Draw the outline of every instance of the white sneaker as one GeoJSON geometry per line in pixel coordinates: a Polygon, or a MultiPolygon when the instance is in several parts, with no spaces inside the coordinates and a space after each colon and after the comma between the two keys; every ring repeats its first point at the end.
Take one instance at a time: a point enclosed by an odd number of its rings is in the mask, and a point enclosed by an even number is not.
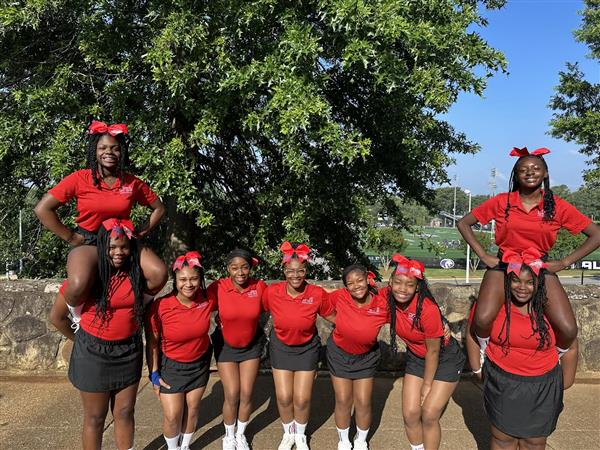
{"type": "Polygon", "coordinates": [[[306,436],[303,434],[296,434],[295,436],[295,440],[296,450],[310,450],[308,445],[306,436]]]}
{"type": "Polygon", "coordinates": [[[225,436],[223,439],[222,444],[222,450],[236,450],[236,441],[235,437],[229,437],[225,436]]]}
{"type": "Polygon", "coordinates": [[[278,447],[278,450],[291,450],[293,447],[295,443],[295,436],[294,434],[284,433],[281,441],[278,447]]]}
{"type": "Polygon", "coordinates": [[[236,449],[239,450],[250,450],[250,448],[246,438],[244,434],[236,434],[235,438],[236,444],[236,449]]]}
{"type": "Polygon", "coordinates": [[[338,445],[337,449],[340,450],[352,450],[352,444],[348,441],[338,441],[338,445]]]}
{"type": "Polygon", "coordinates": [[[359,441],[355,440],[354,443],[354,447],[353,445],[354,450],[369,450],[368,445],[366,441],[359,441]]]}

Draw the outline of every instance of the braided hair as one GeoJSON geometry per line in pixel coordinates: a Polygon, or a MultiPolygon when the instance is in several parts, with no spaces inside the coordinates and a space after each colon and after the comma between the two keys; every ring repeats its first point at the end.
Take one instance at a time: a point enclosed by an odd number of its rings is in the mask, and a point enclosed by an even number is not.
{"type": "MultiPolygon", "coordinates": [[[[97,237],[98,269],[98,279],[94,288],[94,295],[96,303],[96,317],[93,319],[99,318],[102,323],[109,317],[108,308],[110,305],[112,268],[108,254],[110,245],[110,231],[107,231],[104,227],[100,227],[97,237]]],[[[135,239],[129,239],[130,251],[130,255],[124,269],[128,273],[135,299],[134,302],[134,314],[137,324],[141,327],[143,323],[144,311],[144,305],[143,294],[146,288],[146,281],[143,276],[142,270],[140,264],[140,253],[135,239]]]]}
{"type": "MultiPolygon", "coordinates": [[[[436,301],[429,288],[428,282],[425,278],[421,279],[417,279],[417,286],[416,293],[417,299],[415,316],[412,324],[412,328],[416,328],[420,331],[424,331],[421,323],[421,319],[423,304],[426,298],[429,298],[432,303],[439,309],[439,306],[436,301]]],[[[396,331],[396,302],[391,289],[388,290],[387,300],[390,313],[390,345],[393,354],[397,354],[396,331]]],[[[444,318],[440,309],[440,315],[442,322],[442,327],[444,324],[444,318]]],[[[442,337],[441,341],[441,345],[444,346],[444,340],[442,337]]],[[[392,278],[394,275],[392,272],[392,278]]]]}
{"type": "MultiPolygon", "coordinates": [[[[551,342],[551,338],[548,325],[544,317],[544,308],[547,302],[547,295],[545,283],[545,276],[546,270],[542,268],[537,277],[529,266],[524,263],[521,267],[521,271],[526,270],[530,272],[532,277],[535,288],[533,295],[527,306],[529,314],[532,331],[532,336],[537,333],[538,335],[538,351],[546,348],[551,342]]],[[[509,337],[510,333],[511,306],[512,302],[511,285],[511,274],[505,273],[504,281],[505,299],[505,319],[502,327],[498,335],[502,347],[504,352],[508,353],[510,345],[509,337]]]]}
{"type": "MultiPolygon", "coordinates": [[[[348,275],[354,272],[359,272],[363,274],[368,281],[368,274],[369,272],[366,267],[360,264],[352,264],[344,269],[342,276],[342,280],[345,287],[347,286],[347,279],[348,275]]],[[[378,294],[378,290],[375,286],[371,286],[368,282],[368,292],[374,295],[378,294]]]]}
{"type": "MultiPolygon", "coordinates": [[[[98,178],[98,173],[102,178],[104,175],[101,168],[99,170],[96,154],[97,145],[101,137],[105,135],[110,135],[107,133],[102,134],[88,134],[88,143],[86,153],[87,166],[91,171],[94,186],[98,187],[100,186],[100,182],[98,178]]],[[[122,185],[124,182],[124,168],[128,162],[129,137],[123,134],[117,134],[114,138],[119,142],[120,148],[119,171],[119,177],[122,185]]]]}
{"type": "MultiPolygon", "coordinates": [[[[525,158],[536,158],[540,160],[544,167],[547,175],[543,180],[543,206],[544,212],[543,221],[549,221],[553,219],[555,214],[555,204],[554,195],[550,187],[549,174],[547,163],[542,156],[534,155],[527,155],[519,158],[512,169],[509,181],[509,194],[519,190],[519,184],[517,174],[517,169],[520,162],[525,158]]],[[[508,221],[510,206],[510,194],[507,197],[507,203],[505,209],[505,220],[508,221]]]]}
{"type": "MultiPolygon", "coordinates": [[[[201,282],[200,286],[204,297],[206,297],[206,288],[204,268],[200,266],[195,265],[191,268],[196,271],[200,277],[200,282],[201,282]]],[[[173,285],[172,290],[170,295],[175,295],[178,293],[176,276],[176,272],[174,270],[173,277],[173,285]]],[[[190,266],[187,261],[184,261],[181,268],[190,266]]]]}

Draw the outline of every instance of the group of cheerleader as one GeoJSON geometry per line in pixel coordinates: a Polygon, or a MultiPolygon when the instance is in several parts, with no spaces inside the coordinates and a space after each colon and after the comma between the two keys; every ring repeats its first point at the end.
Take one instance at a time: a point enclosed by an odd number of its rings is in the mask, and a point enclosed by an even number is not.
{"type": "MultiPolygon", "coordinates": [[[[250,449],[245,432],[253,410],[252,395],[265,339],[260,322],[261,313],[270,313],[273,325],[267,338],[278,410],[284,431],[278,449],[309,449],[306,432],[321,343],[316,326],[317,314],[334,325],[325,347],[335,398],[334,418],[339,437],[337,450],[366,449],[372,417],[371,402],[375,372],[381,357],[377,337],[382,326],[390,324],[390,347],[396,352],[396,336],[406,343],[408,353],[402,391],[402,412],[410,449],[438,449],[441,441],[440,417],[458,383],[466,358],[457,341],[450,335],[442,313],[428,287],[423,263],[396,254],[392,259],[392,271],[386,287],[377,288],[373,274],[360,264],[350,265],[342,273],[343,288],[331,291],[307,282],[312,252],[306,244],[286,242],[281,246],[283,281],[268,285],[250,276],[259,259],[245,249],[233,249],[226,258],[227,275],[206,287],[201,253],[192,250],[172,262],[173,288],[165,297],[154,298],[168,280],[167,266],[138,240],[157,226],[166,209],[145,182],[124,171],[129,132],[124,124],[110,125],[94,121],[89,128],[88,167],[63,178],[39,203],[35,212],[46,227],[74,246],[67,260],[67,275],[51,312],[51,322],[74,343],[69,366],[69,379],[81,394],[84,414],[82,438],[83,449],[100,449],[107,412],[112,410],[117,448],[124,450],[134,448],[134,408],[143,365],[142,330],[146,338],[146,358],[150,380],[163,408],[163,433],[168,449],[188,450],[196,427],[213,353],[223,387],[223,450],[250,449]],[[71,230],[59,221],[56,208],[72,199],[77,200],[77,230],[71,230]],[[135,203],[152,208],[148,223],[136,229],[129,217],[135,203]],[[351,441],[349,433],[353,410],[356,433],[351,441]],[[210,333],[212,317],[217,327],[210,333]]],[[[514,149],[519,158],[513,170],[511,192],[490,199],[459,221],[459,230],[488,267],[469,321],[466,344],[471,368],[480,377],[483,373],[485,409],[492,426],[492,448],[544,448],[562,409],[562,391],[573,383],[577,360],[576,322],[565,293],[554,274],[600,246],[600,229],[574,207],[550,192],[544,148],[530,153],[525,149],[514,149]],[[589,236],[585,243],[562,261],[547,261],[547,254],[562,227],[589,236]],[[487,255],[471,231],[471,225],[495,220],[499,256],[487,255]]]]}

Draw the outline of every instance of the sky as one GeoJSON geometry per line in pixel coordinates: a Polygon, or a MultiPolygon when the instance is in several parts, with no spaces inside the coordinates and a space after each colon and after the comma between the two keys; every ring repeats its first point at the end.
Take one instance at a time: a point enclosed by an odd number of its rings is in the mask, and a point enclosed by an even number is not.
{"type": "Polygon", "coordinates": [[[552,112],[547,106],[559,80],[559,72],[565,69],[565,62],[578,62],[588,81],[595,83],[600,82],[600,66],[597,61],[587,58],[589,47],[576,41],[572,32],[582,24],[579,12],[585,7],[582,0],[509,0],[504,9],[484,12],[489,21],[488,27],[478,29],[479,34],[493,47],[503,52],[508,62],[509,75],[498,73],[490,79],[483,98],[472,94],[461,94],[457,102],[443,118],[481,147],[481,151],[474,155],[455,155],[457,163],[447,169],[450,178],[458,177],[458,186],[475,194],[488,194],[491,190],[489,184],[492,167],[497,169],[497,192],[507,191],[508,179],[515,159],[507,155],[513,147],[526,147],[530,150],[545,146],[553,152],[545,158],[549,165],[551,186],[564,184],[574,191],[583,184],[582,172],[586,169],[586,157],[578,152],[578,145],[553,138],[547,134],[552,112]]]}

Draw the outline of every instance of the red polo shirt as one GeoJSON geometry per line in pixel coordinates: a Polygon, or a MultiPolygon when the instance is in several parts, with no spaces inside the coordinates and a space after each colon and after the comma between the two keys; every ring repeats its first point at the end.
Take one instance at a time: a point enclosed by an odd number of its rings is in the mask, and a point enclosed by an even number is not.
{"type": "Polygon", "coordinates": [[[103,221],[111,218],[130,219],[130,215],[133,205],[137,203],[144,206],[150,205],[158,199],[157,195],[150,189],[148,185],[136,177],[128,173],[124,173],[124,181],[122,185],[119,177],[111,188],[99,177],[99,186],[94,186],[90,169],[82,169],[71,174],[64,178],[54,187],[47,192],[62,203],[66,203],[75,197],[78,214],[75,220],[80,227],[93,233],[97,232],[103,221]]]}
{"type": "MultiPolygon", "coordinates": [[[[105,321],[102,321],[101,317],[96,317],[96,299],[91,298],[85,301],[82,309],[80,326],[88,333],[101,339],[110,341],[125,339],[135,334],[138,329],[138,324],[135,317],[134,308],[135,299],[128,273],[119,272],[119,274],[112,276],[110,280],[109,297],[109,303],[107,307],[107,316],[105,321]]],[[[61,286],[60,292],[64,297],[64,291],[68,283],[66,279],[61,286]]]]}
{"type": "Polygon", "coordinates": [[[351,354],[365,354],[376,344],[379,331],[382,326],[389,321],[389,311],[386,297],[380,294],[372,295],[370,302],[360,307],[356,304],[347,290],[343,288],[329,294],[330,301],[336,312],[336,321],[333,333],[333,340],[338,347],[351,354]]]}
{"type": "Polygon", "coordinates": [[[310,341],[316,334],[316,319],[317,313],[323,317],[331,315],[334,311],[325,290],[317,285],[306,284],[304,291],[298,296],[294,298],[287,293],[287,281],[269,285],[263,295],[263,308],[271,313],[273,320],[275,333],[280,340],[287,345],[301,345],[310,341]]]}
{"type": "MultiPolygon", "coordinates": [[[[422,330],[412,325],[415,318],[418,295],[416,294],[410,302],[407,308],[403,311],[400,307],[396,306],[395,310],[396,318],[396,333],[406,344],[409,349],[419,357],[424,358],[427,352],[425,340],[440,338],[444,336],[442,317],[439,307],[429,298],[424,299],[421,312],[420,322],[422,330]]],[[[386,287],[379,292],[386,297],[389,289],[386,287]]]]}
{"type": "Polygon", "coordinates": [[[152,331],[160,336],[162,352],[170,359],[181,362],[189,362],[194,361],[201,357],[209,348],[210,342],[208,333],[210,325],[210,313],[216,309],[216,303],[205,299],[200,289],[191,306],[185,306],[178,300],[175,294],[166,296],[156,300],[152,303],[148,312],[152,331]]]}
{"type": "Polygon", "coordinates": [[[223,278],[214,282],[208,287],[207,292],[209,299],[217,302],[219,315],[224,341],[234,348],[244,348],[252,341],[256,334],[259,320],[262,309],[262,296],[266,286],[263,281],[251,279],[241,293],[233,285],[231,278],[223,278]]]}
{"type": "Polygon", "coordinates": [[[544,221],[543,199],[527,213],[523,206],[518,191],[509,193],[502,193],[486,201],[471,211],[480,224],[485,225],[494,218],[496,222],[495,240],[501,251],[510,250],[520,252],[530,247],[534,247],[543,254],[547,254],[555,243],[557,233],[563,227],[573,234],[578,234],[592,222],[590,218],[581,213],[572,205],[558,196],[554,196],[555,202],[555,217],[550,221],[544,221]],[[505,208],[510,194],[510,206],[508,222],[505,217],[505,208]]]}
{"type": "MultiPolygon", "coordinates": [[[[529,314],[523,314],[511,303],[510,313],[511,317],[508,348],[503,348],[501,343],[505,336],[505,330],[502,330],[506,316],[503,306],[493,323],[489,344],[486,349],[486,356],[498,366],[507,372],[524,376],[537,376],[542,375],[554,368],[558,362],[558,353],[555,347],[556,343],[554,333],[548,322],[551,343],[544,349],[538,351],[539,333],[534,334],[529,314]]],[[[471,309],[470,322],[472,322],[476,305],[471,309]]]]}

